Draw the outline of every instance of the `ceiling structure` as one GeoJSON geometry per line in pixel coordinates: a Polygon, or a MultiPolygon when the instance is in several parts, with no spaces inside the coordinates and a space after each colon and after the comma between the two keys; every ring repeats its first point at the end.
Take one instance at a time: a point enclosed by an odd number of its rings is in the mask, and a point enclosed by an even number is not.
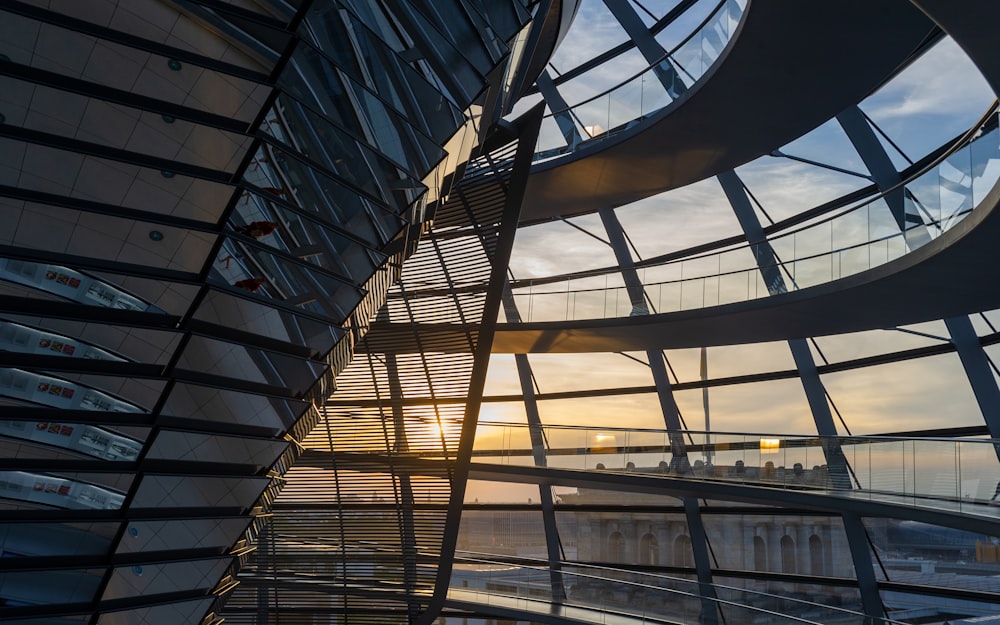
{"type": "Polygon", "coordinates": [[[821,3],[690,0],[657,7],[635,2],[347,0],[139,0],[78,4],[13,0],[0,7],[0,384],[0,620],[19,623],[432,623],[460,618],[559,623],[652,618],[659,622],[930,622],[1000,613],[997,564],[1000,404],[995,279],[1000,163],[996,105],[918,153],[908,153],[869,104],[947,46],[958,44],[995,93],[1000,75],[988,28],[1000,15],[987,1],[960,8],[946,2],[821,3]],[[698,184],[736,229],[698,241],[647,218],[641,234],[630,211],[644,202],[668,206],[698,184]],[[518,241],[557,232],[560,247],[533,252],[556,257],[577,238],[589,240],[590,264],[517,276],[518,241]],[[752,171],[789,163],[806,168],[800,207],[776,221],[752,171]],[[820,132],[835,132],[851,156],[810,158],[795,155],[820,132]],[[604,27],[617,33],[569,68],[562,61],[604,27]],[[817,172],[851,179],[825,201],[817,172]],[[644,258],[634,240],[645,234],[663,243],[644,258]]]}

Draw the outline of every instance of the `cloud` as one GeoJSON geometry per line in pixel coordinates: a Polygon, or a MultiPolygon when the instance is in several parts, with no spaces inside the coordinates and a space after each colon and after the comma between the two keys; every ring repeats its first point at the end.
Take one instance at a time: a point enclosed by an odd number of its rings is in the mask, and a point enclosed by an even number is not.
{"type": "Polygon", "coordinates": [[[906,151],[917,155],[927,152],[964,131],[983,114],[995,96],[983,77],[965,54],[951,38],[945,38],[881,89],[863,102],[860,107],[906,151]]]}
{"type": "Polygon", "coordinates": [[[957,113],[964,113],[979,117],[984,107],[993,97],[990,88],[978,70],[964,52],[950,37],[946,37],[865,102],[869,114],[887,120],[927,115],[946,115],[953,116],[957,113]]]}

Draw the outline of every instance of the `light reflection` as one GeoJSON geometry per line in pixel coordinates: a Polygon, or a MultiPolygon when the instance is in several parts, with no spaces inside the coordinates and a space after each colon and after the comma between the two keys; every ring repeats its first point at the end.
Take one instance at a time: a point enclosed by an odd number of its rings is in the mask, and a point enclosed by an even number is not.
{"type": "Polygon", "coordinates": [[[775,454],[779,453],[781,439],[761,438],[759,444],[760,454],[775,454]]]}

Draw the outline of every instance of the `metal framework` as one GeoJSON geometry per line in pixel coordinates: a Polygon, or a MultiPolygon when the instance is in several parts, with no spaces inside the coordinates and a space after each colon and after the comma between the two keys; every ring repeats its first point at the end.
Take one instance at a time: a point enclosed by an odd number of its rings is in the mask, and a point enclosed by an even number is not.
{"type": "MultiPolygon", "coordinates": [[[[605,315],[632,329],[710,313],[660,307],[640,273],[745,248],[766,302],[804,289],[778,252],[782,237],[833,220],[864,202],[885,207],[906,254],[928,245],[946,225],[921,213],[919,177],[968,157],[968,177],[939,181],[939,191],[962,196],[948,226],[972,232],[998,208],[1000,190],[972,188],[998,165],[996,114],[900,169],[882,139],[896,147],[855,102],[834,117],[869,172],[798,156],[755,128],[714,151],[747,154],[764,144],[775,158],[863,180],[861,187],[765,226],[762,206],[731,167],[710,166],[740,233],[640,258],[615,207],[592,207],[608,240],[566,221],[611,249],[614,266],[521,280],[509,271],[518,225],[558,222],[546,206],[531,205],[531,175],[560,165],[531,166],[534,157],[607,164],[601,142],[626,144],[671,110],[688,114],[714,63],[749,61],[725,57],[753,1],[684,0],[660,16],[639,2],[604,0],[628,40],[565,70],[540,71],[578,3],[568,1],[404,0],[133,0],[102,15],[11,0],[0,7],[4,108],[0,115],[0,290],[0,620],[91,623],[432,623],[444,618],[495,618],[565,624],[602,617],[676,619],[701,625],[781,617],[873,623],[928,616],[908,609],[926,604],[948,618],[1000,611],[997,495],[1000,490],[1000,387],[990,349],[1000,341],[991,311],[942,319],[948,336],[901,327],[919,345],[828,360],[817,340],[784,333],[791,365],[710,376],[704,354],[699,378],[679,378],[661,345],[645,336],[637,353],[594,356],[639,361],[650,382],[612,388],[547,389],[534,356],[513,354],[514,394],[487,394],[487,375],[501,307],[511,328],[526,322],[526,289],[597,277],[619,280],[628,311],[605,315]],[[955,359],[979,411],[972,420],[863,437],[851,435],[829,378],[945,356],[955,359]],[[701,391],[707,429],[708,395],[798,379],[813,430],[807,437],[691,430],[680,413],[686,394],[701,391]],[[610,110],[626,84],[571,107],[565,94],[591,72],[606,70],[635,50],[666,103],[619,119],[610,110]],[[561,401],[611,399],[646,401],[662,430],[607,423],[626,443],[565,443],[558,435],[583,432],[599,418],[585,413],[574,426],[548,424],[561,401]],[[540,502],[511,505],[467,502],[470,481],[536,486],[540,502]],[[485,404],[524,405],[525,424],[498,424],[479,417],[485,404]],[[610,128],[585,125],[578,113],[603,96],[610,128]],[[516,119],[503,120],[520,96],[536,94],[544,101],[516,119]],[[546,122],[567,146],[550,152],[535,147],[546,122]],[[479,426],[524,434],[490,449],[479,426]],[[919,470],[925,456],[954,490],[946,493],[919,470]],[[916,572],[903,555],[935,550],[933,563],[916,572]],[[705,71],[691,73],[678,59],[694,53],[705,71]],[[890,447],[903,459],[876,470],[890,447]],[[781,449],[781,466],[762,456],[781,449]]],[[[899,17],[901,38],[886,35],[877,76],[845,77],[845,93],[866,93],[888,81],[944,35],[905,0],[891,0],[877,10],[899,17]]],[[[1000,9],[975,7],[975,21],[929,0],[919,4],[964,46],[995,88],[1000,82],[987,28],[1000,9]]],[[[766,94],[790,109],[806,107],[790,92],[766,94]]],[[[640,168],[674,152],[665,144],[638,161],[640,168]]],[[[663,166],[664,189],[691,181],[663,166]]],[[[583,326],[555,322],[552,336],[583,326]]],[[[622,181],[621,198],[641,196],[622,181]]],[[[774,4],[756,14],[781,15],[774,4]]]]}

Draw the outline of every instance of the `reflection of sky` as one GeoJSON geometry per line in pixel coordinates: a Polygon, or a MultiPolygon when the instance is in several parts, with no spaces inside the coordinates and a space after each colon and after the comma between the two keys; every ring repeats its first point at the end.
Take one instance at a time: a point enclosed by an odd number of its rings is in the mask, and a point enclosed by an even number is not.
{"type": "MultiPolygon", "coordinates": [[[[950,426],[981,425],[983,421],[957,355],[949,354],[822,375],[840,431],[867,434],[950,426]]],[[[966,131],[984,112],[994,95],[959,47],[947,37],[860,106],[913,161],[966,131]]],[[[740,228],[717,182],[707,180],[616,209],[639,259],[645,258],[740,234],[740,228]]],[[[710,388],[711,429],[718,431],[748,431],[811,434],[815,429],[800,381],[793,378],[710,388]]],[[[616,264],[599,218],[588,216],[571,220],[579,229],[560,221],[519,230],[510,269],[516,278],[540,277],[616,264]]],[[[738,168],[738,173],[772,220],[781,220],[867,184],[866,179],[782,158],[766,156],[738,168]]],[[[537,387],[542,394],[570,390],[653,386],[644,354],[529,355],[537,387]]],[[[549,400],[538,403],[543,423],[658,428],[663,424],[656,395],[649,392],[578,400],[549,400]]],[[[816,363],[836,362],[941,343],[948,335],[941,321],[912,327],[932,338],[887,329],[818,339],[812,347],[816,363]]],[[[572,31],[552,61],[562,72],[625,40],[625,34],[600,0],[584,0],[572,31]]],[[[786,343],[708,348],[708,377],[715,378],[794,369],[786,343]]],[[[832,120],[781,149],[785,153],[865,174],[865,166],[838,124],[832,120]]],[[[493,355],[486,396],[520,394],[513,357],[493,355]]],[[[578,88],[598,92],[641,67],[641,56],[623,55],[622,62],[588,73],[588,83],[578,88]]],[[[690,429],[703,429],[705,416],[701,389],[674,391],[674,398],[690,429]]],[[[525,501],[537,488],[471,484],[468,499],[525,501]]],[[[678,382],[699,380],[699,350],[670,350],[666,354],[678,382]]],[[[483,406],[482,422],[525,422],[524,407],[518,402],[487,403],[483,406]]],[[[669,29],[659,37],[668,48],[681,37],[669,29]]],[[[495,448],[498,440],[485,435],[476,446],[495,448]]],[[[887,144],[898,169],[908,163],[887,144]]],[[[980,334],[994,331],[977,317],[974,321],[980,334]]],[[[670,8],[658,5],[649,9],[659,17],[670,8]]],[[[1000,346],[986,351],[1000,357],[1000,346]]],[[[996,325],[1000,315],[987,314],[996,325]]],[[[639,12],[648,26],[652,19],[639,12]]]]}

